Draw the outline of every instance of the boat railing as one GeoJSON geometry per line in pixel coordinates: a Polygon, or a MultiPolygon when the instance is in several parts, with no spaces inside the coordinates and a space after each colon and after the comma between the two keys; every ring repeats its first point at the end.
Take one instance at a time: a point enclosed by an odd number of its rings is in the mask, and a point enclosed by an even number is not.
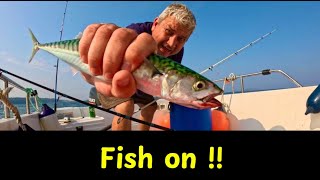
{"type": "MultiPolygon", "coordinates": [[[[9,84],[16,88],[21,90],[25,92],[26,92],[26,114],[30,114],[30,96],[31,94],[27,92],[27,89],[22,86],[14,81],[10,79],[1,73],[0,74],[0,78],[3,82],[4,83],[4,87],[3,89],[7,88],[9,85],[9,84]]],[[[4,118],[10,118],[10,113],[9,108],[4,105],[4,118]]],[[[36,101],[36,107],[38,110],[38,105],[36,100],[35,103],[36,101]]],[[[9,97],[9,94],[8,95],[9,97]]]]}
{"type": "Polygon", "coordinates": [[[283,71],[281,70],[277,70],[265,69],[260,72],[252,73],[243,75],[239,75],[237,76],[232,73],[228,77],[212,81],[215,82],[226,81],[234,81],[238,79],[240,79],[241,87],[241,92],[244,93],[244,78],[253,76],[262,75],[270,75],[272,73],[279,73],[284,76],[290,81],[296,85],[298,87],[303,87],[300,83],[283,71]]]}

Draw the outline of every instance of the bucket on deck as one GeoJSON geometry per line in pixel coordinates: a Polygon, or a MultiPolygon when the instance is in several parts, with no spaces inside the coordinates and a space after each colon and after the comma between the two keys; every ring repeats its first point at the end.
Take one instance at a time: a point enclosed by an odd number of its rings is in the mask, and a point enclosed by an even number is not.
{"type": "Polygon", "coordinates": [[[190,131],[211,131],[212,129],[212,125],[211,110],[210,108],[202,110],[201,110],[190,108],[176,104],[172,103],[170,103],[170,128],[177,131],[185,131],[183,130],[190,131]]]}

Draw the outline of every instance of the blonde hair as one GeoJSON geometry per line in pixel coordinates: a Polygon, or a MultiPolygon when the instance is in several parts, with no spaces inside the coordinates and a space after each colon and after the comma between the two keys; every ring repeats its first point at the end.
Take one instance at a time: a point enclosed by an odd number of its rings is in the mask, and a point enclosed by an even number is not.
{"type": "Polygon", "coordinates": [[[185,5],[178,3],[174,3],[170,5],[159,15],[159,23],[160,23],[166,18],[169,16],[173,16],[178,22],[192,32],[195,28],[196,24],[196,20],[195,17],[191,11],[185,5]]]}

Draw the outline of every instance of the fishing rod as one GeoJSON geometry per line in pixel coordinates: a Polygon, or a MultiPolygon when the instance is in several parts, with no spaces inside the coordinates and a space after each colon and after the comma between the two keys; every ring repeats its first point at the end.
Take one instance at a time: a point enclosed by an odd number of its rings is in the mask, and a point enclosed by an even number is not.
{"type": "Polygon", "coordinates": [[[245,46],[241,48],[235,52],[231,54],[215,64],[210,66],[210,67],[199,73],[202,74],[208,71],[209,70],[211,70],[216,66],[230,58],[235,55],[237,55],[242,51],[247,48],[254,45],[255,44],[259,41],[270,35],[275,31],[277,30],[275,28],[274,30],[257,39],[254,41],[253,41],[245,46]]]}
{"type": "MultiPolygon", "coordinates": [[[[56,67],[55,65],[56,69],[56,73],[55,86],[55,93],[54,91],[55,96],[54,111],[56,111],[57,107],[57,97],[56,99],[57,92],[56,94],[57,89],[57,85],[58,71],[59,62],[59,58],[57,58],[56,67]]],[[[67,0],[66,2],[65,10],[64,12],[62,24],[60,32],[60,42],[62,38],[62,36],[64,26],[64,22],[67,8],[68,2],[67,0]]]]}
{"type": "Polygon", "coordinates": [[[126,115],[112,111],[108,109],[105,109],[96,105],[92,104],[89,103],[78,99],[70,96],[66,94],[62,93],[58,91],[53,90],[47,87],[34,82],[19,76],[0,68],[0,73],[3,72],[13,76],[20,79],[37,86],[54,93],[55,92],[60,95],[67,98],[78,102],[101,110],[112,114],[120,117],[134,121],[140,123],[153,127],[161,129],[167,131],[173,131],[173,129],[167,128],[156,124],[143,121],[126,115]]]}

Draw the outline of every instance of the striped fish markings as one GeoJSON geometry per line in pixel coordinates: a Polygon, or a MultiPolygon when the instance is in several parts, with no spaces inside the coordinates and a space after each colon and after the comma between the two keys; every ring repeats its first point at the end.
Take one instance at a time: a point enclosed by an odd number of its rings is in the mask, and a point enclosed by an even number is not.
{"type": "MultiPolygon", "coordinates": [[[[152,54],[135,70],[132,72],[136,81],[137,89],[142,91],[155,97],[188,107],[198,109],[206,109],[221,106],[220,102],[213,97],[222,94],[223,90],[214,83],[205,77],[183,65],[172,60],[158,55],[152,54]]],[[[80,58],[78,50],[80,39],[76,39],[53,42],[41,44],[36,38],[31,30],[29,30],[33,43],[32,53],[29,62],[31,62],[37,51],[41,49],[57,57],[65,62],[78,71],[80,71],[92,76],[88,64],[83,63],[80,58]]],[[[106,81],[103,76],[94,76],[97,80],[106,81]]]]}

